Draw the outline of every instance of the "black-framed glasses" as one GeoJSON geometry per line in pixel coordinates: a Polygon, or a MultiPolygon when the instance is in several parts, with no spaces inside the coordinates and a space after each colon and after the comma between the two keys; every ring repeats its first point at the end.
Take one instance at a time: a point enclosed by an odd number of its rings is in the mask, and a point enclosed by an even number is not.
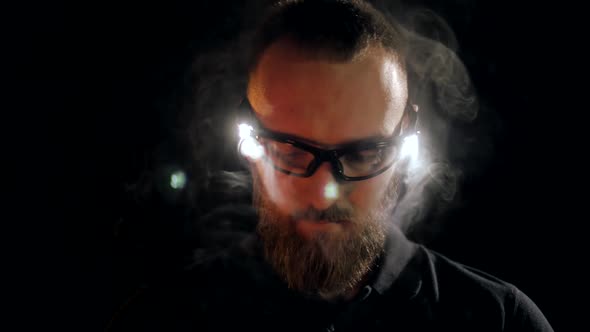
{"type": "Polygon", "coordinates": [[[298,137],[284,133],[273,131],[263,127],[256,119],[247,100],[242,104],[249,108],[250,114],[250,122],[254,122],[255,127],[250,127],[240,141],[239,150],[243,155],[262,159],[269,163],[277,170],[286,174],[299,177],[311,177],[324,162],[330,162],[333,176],[337,179],[347,181],[359,181],[374,177],[386,171],[393,165],[400,155],[401,143],[404,137],[400,135],[400,124],[396,128],[392,136],[384,139],[365,139],[332,147],[328,149],[313,145],[298,137]]]}

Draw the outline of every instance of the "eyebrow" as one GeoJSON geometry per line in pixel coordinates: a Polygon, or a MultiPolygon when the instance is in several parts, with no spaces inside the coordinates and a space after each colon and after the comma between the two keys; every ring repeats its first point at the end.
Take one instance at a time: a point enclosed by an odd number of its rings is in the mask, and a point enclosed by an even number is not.
{"type": "Polygon", "coordinates": [[[360,139],[352,140],[347,140],[338,144],[326,144],[294,134],[292,134],[276,131],[264,127],[256,115],[254,109],[250,103],[249,99],[247,97],[242,100],[240,107],[245,107],[259,127],[259,131],[268,133],[270,134],[282,136],[286,138],[290,138],[315,147],[325,149],[336,150],[353,146],[358,145],[387,142],[395,140],[399,137],[398,132],[398,128],[401,124],[401,120],[391,136],[375,135],[360,139]]]}
{"type": "Polygon", "coordinates": [[[353,140],[347,140],[341,143],[335,144],[327,144],[293,134],[290,134],[277,131],[271,130],[262,126],[263,125],[259,122],[260,127],[259,131],[273,135],[277,135],[281,137],[293,139],[300,142],[313,146],[317,148],[332,150],[338,150],[344,148],[360,145],[367,144],[379,143],[393,141],[399,137],[395,135],[387,137],[380,135],[370,136],[365,138],[353,140]]]}

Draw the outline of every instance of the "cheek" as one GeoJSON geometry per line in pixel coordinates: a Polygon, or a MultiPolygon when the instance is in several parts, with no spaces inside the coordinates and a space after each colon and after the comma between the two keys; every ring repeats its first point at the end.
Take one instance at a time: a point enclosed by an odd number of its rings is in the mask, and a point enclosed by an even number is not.
{"type": "Polygon", "coordinates": [[[357,209],[366,211],[378,207],[388,188],[393,176],[393,172],[391,169],[378,176],[367,180],[357,182],[351,190],[348,196],[347,196],[350,203],[357,209]]]}
{"type": "Polygon", "coordinates": [[[258,161],[254,163],[253,167],[259,179],[259,184],[263,187],[256,190],[263,190],[264,197],[275,205],[280,210],[286,213],[292,210],[295,203],[292,197],[294,197],[293,177],[277,171],[267,163],[262,161],[258,161]]]}

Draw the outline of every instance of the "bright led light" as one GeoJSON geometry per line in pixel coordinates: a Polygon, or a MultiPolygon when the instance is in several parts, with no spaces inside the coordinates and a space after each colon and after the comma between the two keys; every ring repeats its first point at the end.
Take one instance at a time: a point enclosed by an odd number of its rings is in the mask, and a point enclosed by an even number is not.
{"type": "Polygon", "coordinates": [[[238,125],[239,134],[240,140],[240,146],[239,144],[240,153],[244,156],[255,160],[261,158],[264,154],[264,149],[256,139],[252,135],[253,127],[247,124],[243,123],[238,125]]]}
{"type": "Polygon", "coordinates": [[[417,160],[419,151],[419,143],[418,136],[419,135],[415,134],[410,136],[404,138],[404,139],[401,151],[401,158],[409,158],[412,162],[417,160]]]}
{"type": "Polygon", "coordinates": [[[239,135],[240,139],[245,139],[251,137],[251,132],[253,131],[253,127],[247,124],[240,124],[238,125],[239,135]]]}
{"type": "Polygon", "coordinates": [[[240,145],[240,153],[246,157],[250,158],[254,160],[261,158],[264,154],[264,149],[261,145],[256,139],[252,137],[247,138],[243,139],[240,145]]]}

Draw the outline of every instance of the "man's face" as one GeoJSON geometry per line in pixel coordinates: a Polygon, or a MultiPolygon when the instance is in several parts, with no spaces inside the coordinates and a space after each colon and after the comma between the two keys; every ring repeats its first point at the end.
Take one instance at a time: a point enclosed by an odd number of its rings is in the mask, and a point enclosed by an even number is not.
{"type": "MultiPolygon", "coordinates": [[[[301,291],[327,296],[342,295],[353,288],[368,273],[372,263],[383,248],[387,215],[392,207],[396,186],[395,165],[380,175],[366,180],[346,182],[337,181],[332,174],[332,166],[327,162],[321,165],[311,177],[301,178],[278,172],[266,160],[253,161],[254,201],[260,217],[258,230],[264,242],[267,259],[290,286],[301,291]]],[[[271,130],[296,136],[321,147],[338,145],[376,137],[390,137],[401,119],[407,98],[406,74],[394,55],[376,47],[370,47],[349,62],[335,62],[313,57],[285,40],[272,45],[265,51],[250,78],[248,89],[248,98],[261,124],[271,130]]]]}

